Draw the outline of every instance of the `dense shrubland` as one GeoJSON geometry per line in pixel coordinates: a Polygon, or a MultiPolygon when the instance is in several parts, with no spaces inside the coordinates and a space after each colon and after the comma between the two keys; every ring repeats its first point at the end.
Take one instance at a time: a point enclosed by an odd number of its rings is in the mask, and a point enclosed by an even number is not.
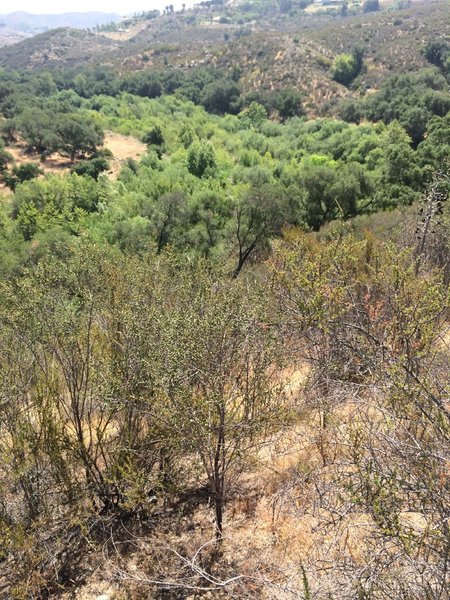
{"type": "MultiPolygon", "coordinates": [[[[50,598],[81,585],[95,562],[123,597],[185,598],[210,591],[218,597],[348,599],[445,599],[449,565],[449,402],[448,284],[450,279],[450,211],[446,160],[450,148],[449,101],[446,79],[447,50],[441,46],[424,50],[433,67],[413,75],[393,76],[378,92],[340,107],[341,116],[307,120],[295,89],[243,97],[237,77],[210,70],[147,72],[119,77],[107,71],[0,74],[1,177],[12,193],[4,195],[0,213],[0,561],[0,590],[6,598],[50,598]],[[115,181],[104,174],[109,164],[102,143],[105,129],[139,137],[148,147],[141,161],[127,160],[115,181]],[[12,152],[18,145],[32,156],[59,152],[70,161],[71,172],[43,176],[35,163],[15,164],[12,152]]],[[[334,71],[357,77],[363,54],[358,50],[334,63],[334,71]]]]}
{"type": "MultiPolygon", "coordinates": [[[[2,430],[0,484],[2,492],[1,532],[3,592],[13,598],[57,594],[83,575],[87,557],[102,546],[108,554],[112,580],[117,577],[130,594],[167,587],[179,598],[189,594],[189,586],[254,597],[278,598],[308,592],[314,598],[353,598],[356,592],[371,598],[445,596],[448,526],[448,341],[442,340],[449,294],[438,273],[421,277],[410,254],[370,238],[357,240],[339,227],[325,242],[292,231],[286,241],[278,243],[264,269],[235,279],[206,261],[166,252],[157,256],[152,248],[138,255],[124,255],[120,250],[79,238],[22,272],[21,277],[3,280],[0,292],[2,430]],[[258,469],[259,456],[279,435],[305,441],[310,450],[277,475],[285,480],[275,495],[271,562],[257,553],[229,562],[227,544],[233,543],[233,519],[227,507],[232,505],[243,475],[258,469]],[[292,512],[301,524],[314,516],[314,543],[327,534],[315,551],[300,552],[301,570],[296,574],[283,549],[282,521],[292,512]],[[213,519],[188,542],[179,516],[196,513],[208,501],[213,519]],[[279,378],[284,366],[307,368],[301,398],[289,394],[289,379],[279,378]],[[195,544],[199,550],[199,568],[182,558],[195,544]],[[132,543],[135,570],[127,572],[127,552],[125,543],[132,543]],[[168,518],[180,537],[162,534],[168,518]],[[358,557],[347,535],[357,535],[358,557]],[[325,568],[327,551],[332,565],[325,568]],[[165,542],[166,557],[159,554],[165,542]]],[[[247,532],[246,547],[259,543],[247,532]]]]}
{"type": "MultiPolygon", "coordinates": [[[[5,117],[1,125],[5,145],[0,152],[5,183],[16,192],[10,203],[3,204],[2,243],[22,249],[11,257],[1,257],[5,268],[42,254],[60,238],[83,235],[116,245],[126,252],[136,252],[152,241],[159,253],[165,246],[228,263],[230,272],[239,272],[246,261],[265,254],[270,240],[290,225],[316,231],[327,222],[413,204],[433,173],[445,160],[449,144],[446,138],[448,93],[443,87],[443,76],[432,70],[414,76],[393,77],[382,90],[357,106],[343,105],[345,120],[359,120],[362,108],[373,123],[350,124],[331,118],[313,120],[292,116],[282,123],[269,120],[267,107],[253,99],[236,114],[214,115],[186,99],[181,91],[151,99],[102,87],[104,94],[84,98],[76,92],[81,77],[94,77],[101,83],[100,73],[87,72],[74,77],[66,75],[3,73],[0,109],[5,117]],[[121,170],[117,184],[100,175],[108,168],[107,156],[101,147],[104,128],[140,137],[149,147],[140,164],[130,160],[121,170]],[[71,176],[34,179],[40,173],[35,165],[14,165],[7,146],[17,142],[45,157],[56,150],[74,162],[71,176]],[[64,79],[70,89],[60,89],[64,79]]],[[[296,104],[289,90],[284,90],[284,111],[296,104]]],[[[206,89],[222,82],[207,82],[206,89]]],[[[106,72],[103,83],[110,81],[106,72]]]]}

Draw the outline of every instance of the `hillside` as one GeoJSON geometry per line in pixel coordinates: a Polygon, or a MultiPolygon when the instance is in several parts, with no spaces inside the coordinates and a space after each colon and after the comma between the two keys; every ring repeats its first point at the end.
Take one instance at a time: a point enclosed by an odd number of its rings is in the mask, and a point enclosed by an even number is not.
{"type": "Polygon", "coordinates": [[[37,67],[80,65],[87,63],[106,63],[108,57],[117,50],[119,44],[103,37],[81,30],[65,28],[53,29],[4,48],[0,49],[0,66],[8,68],[12,66],[17,69],[31,69],[37,67]]]}
{"type": "Polygon", "coordinates": [[[0,49],[0,600],[449,600],[450,578],[450,2],[303,0],[208,0],[190,9],[150,11],[90,30],[60,26],[0,49]]]}
{"type": "Polygon", "coordinates": [[[430,39],[448,39],[450,32],[450,4],[441,0],[414,3],[407,9],[341,17],[329,12],[310,14],[300,11],[288,16],[276,10],[272,6],[244,19],[238,5],[217,6],[207,9],[198,6],[190,11],[167,14],[147,20],[143,19],[126,23],[119,32],[103,32],[95,36],[61,28],[41,35],[0,51],[0,66],[7,68],[54,67],[79,63],[107,66],[117,71],[143,71],[173,67],[187,71],[193,67],[202,65],[222,69],[230,73],[239,71],[241,84],[247,93],[253,90],[268,91],[287,86],[300,90],[305,96],[305,104],[311,112],[319,110],[322,105],[336,102],[339,98],[358,95],[378,87],[393,73],[409,72],[427,65],[421,50],[430,39]],[[365,70],[350,89],[331,80],[330,70],[333,60],[338,54],[349,51],[356,46],[364,48],[365,70]]]}
{"type": "Polygon", "coordinates": [[[17,43],[28,37],[28,35],[24,33],[0,24],[0,47],[1,47],[17,43]]]}

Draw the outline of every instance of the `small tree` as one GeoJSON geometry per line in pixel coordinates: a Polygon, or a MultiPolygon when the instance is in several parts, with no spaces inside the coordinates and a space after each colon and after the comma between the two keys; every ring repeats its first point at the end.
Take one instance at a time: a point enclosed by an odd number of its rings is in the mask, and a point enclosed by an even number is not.
{"type": "Polygon", "coordinates": [[[152,216],[152,221],[154,228],[154,235],[157,247],[157,253],[159,254],[167,244],[171,241],[174,230],[181,220],[185,213],[186,200],[182,193],[175,191],[162,195],[155,204],[152,216]]]}
{"type": "Polygon", "coordinates": [[[272,372],[275,362],[274,344],[269,328],[264,326],[264,312],[266,304],[256,283],[250,290],[244,281],[217,281],[205,262],[177,271],[174,291],[167,290],[167,298],[171,299],[165,307],[165,318],[161,332],[164,349],[160,362],[162,406],[170,406],[170,414],[165,418],[172,426],[174,434],[187,451],[197,455],[207,480],[208,488],[214,505],[216,538],[219,543],[223,536],[224,507],[233,482],[239,475],[250,453],[262,443],[276,419],[279,398],[277,394],[272,372]]]}
{"type": "Polygon", "coordinates": [[[450,45],[448,42],[436,40],[428,42],[423,51],[426,59],[432,64],[439,68],[443,68],[445,64],[446,60],[450,54],[450,45]]]}
{"type": "Polygon", "coordinates": [[[4,173],[4,172],[7,168],[7,167],[13,160],[13,156],[8,152],[4,149],[4,147],[3,143],[0,143],[0,174],[4,173]]]}
{"type": "Polygon", "coordinates": [[[216,167],[216,159],[213,146],[207,142],[195,142],[190,146],[187,157],[187,166],[190,173],[200,178],[209,172],[213,172],[216,167]]]}
{"type": "Polygon", "coordinates": [[[284,88],[275,94],[273,103],[275,108],[278,112],[282,120],[303,115],[304,111],[301,102],[301,95],[297,90],[290,88],[284,88]]]}
{"type": "Polygon", "coordinates": [[[81,161],[77,164],[72,167],[71,171],[79,175],[90,176],[97,181],[101,173],[105,171],[109,168],[109,164],[106,158],[102,157],[97,157],[90,160],[81,161]]]}
{"type": "Polygon", "coordinates": [[[34,179],[44,172],[42,171],[36,163],[28,162],[22,164],[18,166],[14,166],[11,174],[7,173],[4,177],[6,185],[12,190],[15,190],[16,186],[20,183],[30,180],[34,179]]]}
{"type": "Polygon", "coordinates": [[[164,137],[160,126],[156,125],[143,136],[143,142],[148,145],[152,145],[160,147],[164,145],[164,137]]]}
{"type": "Polygon", "coordinates": [[[238,256],[234,274],[235,278],[239,275],[244,265],[255,251],[263,248],[268,244],[270,237],[278,233],[283,221],[283,212],[278,198],[270,186],[265,186],[257,188],[253,188],[242,198],[236,204],[233,226],[238,256]]]}
{"type": "Polygon", "coordinates": [[[252,125],[257,126],[264,122],[267,118],[267,111],[265,107],[261,104],[253,100],[248,107],[243,111],[239,114],[239,118],[248,119],[252,125]]]}
{"type": "Polygon", "coordinates": [[[332,70],[332,76],[334,80],[346,86],[350,85],[355,78],[360,74],[363,68],[363,56],[364,50],[359,47],[355,47],[351,54],[342,54],[336,57],[333,63],[332,70]]]}

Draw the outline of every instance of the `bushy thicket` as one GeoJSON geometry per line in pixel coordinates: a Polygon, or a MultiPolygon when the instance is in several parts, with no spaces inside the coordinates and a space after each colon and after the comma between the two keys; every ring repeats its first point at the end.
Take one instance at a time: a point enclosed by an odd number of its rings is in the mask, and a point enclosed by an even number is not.
{"type": "Polygon", "coordinates": [[[112,556],[109,569],[125,582],[135,580],[142,594],[169,586],[182,598],[193,589],[271,598],[288,584],[300,595],[307,585],[311,598],[353,598],[358,590],[376,599],[400,592],[444,598],[448,554],[446,549],[448,426],[448,354],[438,349],[449,293],[438,274],[421,278],[409,253],[369,238],[358,241],[340,229],[323,242],[295,234],[277,246],[264,271],[235,280],[207,262],[168,252],[157,257],[152,250],[135,257],[82,239],[70,244],[0,285],[0,389],[2,400],[0,545],[7,582],[2,589],[12,598],[49,595],[68,590],[86,566],[82,556],[100,546],[112,556]],[[320,417],[309,447],[317,449],[318,460],[301,459],[283,475],[283,483],[273,500],[278,520],[285,509],[303,520],[313,510],[317,530],[324,532],[323,551],[329,551],[325,573],[321,555],[310,549],[297,579],[289,570],[289,562],[277,562],[277,519],[272,523],[271,561],[257,553],[229,564],[221,558],[233,525],[227,509],[244,469],[251,470],[260,448],[275,436],[298,435],[296,427],[306,418],[304,400],[320,417]],[[198,502],[211,509],[214,523],[196,542],[216,550],[197,549],[201,567],[184,560],[176,543],[158,556],[162,534],[157,525],[161,517],[169,540],[167,513],[174,528],[179,514],[191,514],[198,502]],[[291,399],[287,382],[278,376],[284,365],[309,365],[301,398],[291,399]],[[343,545],[329,544],[329,539],[344,540],[348,528],[361,534],[358,559],[343,545]],[[132,542],[134,571],[127,572],[126,549],[132,542]],[[413,512],[425,527],[412,527],[407,517],[413,512]],[[137,550],[142,535],[146,550],[142,555],[137,550]],[[139,564],[150,557],[144,576],[139,564]],[[175,572],[171,556],[181,561],[175,572]]]}
{"type": "MultiPolygon", "coordinates": [[[[283,124],[270,121],[263,106],[255,102],[237,115],[213,116],[193,104],[173,95],[151,100],[123,93],[117,98],[105,95],[83,100],[73,92],[64,91],[36,99],[35,113],[41,125],[35,132],[28,107],[2,123],[5,140],[21,135],[32,148],[52,147],[53,127],[61,127],[58,113],[50,120],[50,111],[57,105],[64,123],[74,130],[74,146],[66,143],[61,151],[74,157],[74,151],[85,152],[91,160],[73,166],[74,175],[20,183],[20,179],[14,179],[15,195],[12,200],[13,210],[4,204],[3,244],[15,244],[26,252],[27,243],[40,253],[59,236],[85,235],[117,245],[124,250],[136,251],[153,241],[159,251],[166,246],[236,264],[229,269],[241,269],[242,263],[264,253],[270,238],[280,235],[283,228],[294,226],[316,230],[329,221],[411,204],[418,197],[432,170],[438,168],[447,153],[446,116],[430,119],[428,137],[416,148],[399,122],[355,125],[332,119],[309,121],[296,117],[283,124]],[[86,135],[77,136],[78,128],[81,134],[87,129],[97,137],[104,128],[141,137],[148,145],[148,152],[139,163],[131,160],[123,167],[117,184],[100,176],[108,164],[86,135]]],[[[2,260],[9,265],[20,259],[21,252],[2,260]]],[[[5,94],[2,106],[6,112],[11,97],[5,94]]],[[[6,147],[3,152],[5,169],[10,161],[6,147]]]]}
{"type": "Polygon", "coordinates": [[[317,599],[445,598],[448,567],[448,343],[443,335],[448,314],[449,232],[448,176],[439,170],[449,148],[448,95],[436,70],[389,81],[379,93],[346,110],[354,116],[359,109],[376,122],[350,123],[330,118],[305,120],[297,94],[289,89],[271,98],[272,106],[254,98],[243,109],[235,82],[218,81],[202,70],[178,84],[176,71],[168,72],[162,89],[153,74],[132,75],[119,83],[108,73],[0,75],[0,107],[5,143],[21,140],[34,152],[62,151],[74,161],[83,153],[92,160],[73,163],[71,173],[37,178],[36,167],[14,165],[5,145],[0,148],[3,179],[15,190],[2,204],[0,216],[0,441],[0,590],[10,598],[51,597],[68,590],[86,571],[86,557],[102,552],[114,578],[131,594],[169,593],[178,598],[205,592],[262,598],[307,597],[317,599]],[[270,542],[265,553],[254,552],[252,535],[232,560],[226,555],[232,517],[228,509],[244,480],[268,449],[309,434],[294,464],[280,472],[270,502],[270,542]],[[415,231],[398,245],[382,243],[364,230],[371,214],[412,205],[432,179],[415,231]],[[128,160],[115,181],[101,174],[107,164],[99,151],[104,128],[141,138],[149,149],[140,162],[128,160]],[[280,518],[307,522],[315,543],[296,547],[295,564],[289,564],[283,538],[295,526],[278,527],[280,518]],[[212,519],[191,538],[185,520],[201,507],[212,519]],[[287,366],[306,374],[295,398],[286,377],[287,366]],[[187,559],[178,537],[189,538],[196,547],[187,559]],[[359,225],[358,238],[346,233],[349,220],[359,225]],[[348,537],[359,531],[357,555],[348,537]],[[268,120],[272,107],[283,122],[268,120]],[[125,561],[132,547],[134,569],[125,561]]]}

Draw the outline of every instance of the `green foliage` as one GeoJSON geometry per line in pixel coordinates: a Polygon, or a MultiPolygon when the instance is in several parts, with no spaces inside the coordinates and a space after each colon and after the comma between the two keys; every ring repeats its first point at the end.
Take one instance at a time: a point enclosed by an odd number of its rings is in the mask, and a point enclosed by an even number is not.
{"type": "Polygon", "coordinates": [[[13,160],[13,158],[11,154],[5,150],[4,145],[1,141],[0,143],[0,174],[3,174],[7,167],[13,160]]]}
{"type": "Polygon", "coordinates": [[[273,188],[267,185],[259,187],[253,187],[240,199],[236,203],[233,227],[236,235],[238,258],[234,274],[236,278],[250,257],[258,251],[265,250],[271,238],[280,233],[284,215],[282,202],[273,188]]]}
{"type": "Polygon", "coordinates": [[[303,115],[304,113],[301,102],[301,94],[292,88],[283,88],[273,96],[273,106],[278,112],[282,120],[303,115]]]}
{"type": "Polygon", "coordinates": [[[34,149],[39,153],[50,153],[56,150],[60,144],[58,133],[55,127],[55,115],[43,110],[38,110],[26,109],[20,116],[18,120],[18,127],[25,141],[30,148],[34,149]]]}
{"type": "Polygon", "coordinates": [[[83,219],[85,214],[96,210],[103,192],[92,178],[86,178],[73,174],[64,178],[56,176],[49,176],[44,179],[34,180],[18,185],[14,195],[13,208],[13,216],[25,240],[30,240],[36,233],[48,230],[56,226],[65,228],[69,231],[76,232],[79,224],[83,219]]]}
{"type": "MultiPolygon", "coordinates": [[[[249,261],[263,256],[283,228],[293,225],[315,230],[336,219],[344,219],[412,203],[426,179],[429,166],[442,160],[446,151],[446,119],[437,115],[426,121],[429,138],[417,146],[405,133],[401,122],[390,126],[363,124],[357,126],[333,119],[304,120],[291,115],[302,111],[298,94],[287,89],[260,96],[265,105],[253,100],[238,116],[213,116],[177,94],[150,99],[123,93],[120,97],[100,96],[85,100],[66,92],[59,105],[60,93],[46,98],[37,114],[59,151],[72,155],[87,153],[89,159],[73,165],[73,172],[87,176],[99,188],[90,190],[85,201],[63,201],[55,206],[38,187],[40,198],[31,198],[25,203],[15,201],[14,218],[8,225],[7,232],[30,242],[58,229],[70,235],[86,235],[118,246],[126,252],[143,252],[150,242],[160,253],[168,247],[210,257],[214,261],[225,261],[230,272],[236,271],[238,262],[250,247],[249,261]],[[116,184],[98,176],[108,167],[97,147],[103,128],[142,138],[147,131],[150,147],[139,163],[132,159],[125,162],[116,184]],[[238,214],[244,231],[248,221],[256,228],[243,240],[236,235],[238,214]],[[276,106],[290,123],[281,125],[266,117],[276,106]],[[255,190],[260,190],[260,203],[267,215],[261,214],[249,200],[257,195],[255,190]],[[49,119],[53,105],[61,108],[49,119]],[[64,124],[66,142],[61,141],[64,124]]],[[[396,99],[419,80],[424,102],[413,107],[406,103],[408,117],[418,131],[424,111],[442,114],[446,108],[446,97],[441,76],[433,70],[388,82],[380,92],[348,107],[362,116],[372,110],[385,110],[385,100],[394,89],[396,99]]],[[[211,84],[209,71],[202,70],[192,78],[204,86],[211,84]]],[[[175,85],[176,71],[166,73],[165,86],[175,85]]],[[[24,109],[12,121],[28,120],[32,110],[24,109]]],[[[362,62],[362,52],[354,51],[355,60],[362,62]]],[[[17,191],[19,200],[24,193],[19,184],[17,191]]],[[[35,141],[41,149],[51,144],[35,141]]],[[[384,121],[389,122],[391,105],[384,121]]]]}
{"type": "Polygon", "coordinates": [[[200,178],[206,175],[212,175],[217,165],[216,158],[213,146],[207,142],[194,142],[189,148],[187,156],[187,166],[190,173],[200,178]]]}
{"type": "Polygon", "coordinates": [[[58,144],[58,148],[68,153],[72,162],[74,162],[75,158],[78,153],[85,154],[95,154],[98,146],[102,144],[104,139],[103,130],[94,119],[86,116],[75,114],[69,114],[67,115],[61,115],[56,125],[56,127],[60,140],[58,144]]]}
{"type": "Polygon", "coordinates": [[[161,147],[164,143],[164,137],[160,126],[156,125],[151,130],[144,134],[143,139],[144,143],[161,147]]]}
{"type": "Polygon", "coordinates": [[[414,145],[419,144],[424,138],[429,123],[433,116],[443,117],[450,109],[450,97],[446,80],[436,69],[425,69],[414,75],[396,75],[387,80],[378,93],[372,95],[362,103],[348,102],[341,107],[341,115],[347,120],[357,121],[363,116],[372,121],[382,121],[387,124],[395,120],[399,121],[413,140],[414,145]]]}
{"type": "Polygon", "coordinates": [[[5,174],[4,177],[6,185],[12,190],[15,190],[18,184],[26,181],[34,179],[40,175],[42,171],[36,163],[26,162],[19,165],[15,165],[12,170],[12,174],[5,174]]]}
{"type": "Polygon", "coordinates": [[[424,54],[426,59],[433,65],[438,67],[442,69],[445,65],[447,59],[450,55],[450,44],[447,42],[438,40],[434,40],[427,43],[424,49],[424,54]]]}
{"type": "Polygon", "coordinates": [[[163,92],[162,84],[158,75],[151,72],[146,72],[142,73],[134,73],[125,78],[120,87],[126,92],[144,97],[153,98],[159,97],[163,92]]]}
{"type": "Polygon", "coordinates": [[[100,174],[105,171],[109,169],[109,164],[106,158],[102,157],[98,157],[88,160],[80,161],[72,167],[71,172],[81,175],[89,176],[97,181],[100,174]]]}
{"type": "Polygon", "coordinates": [[[201,102],[208,111],[215,113],[222,114],[226,113],[237,114],[241,106],[240,91],[239,85],[232,80],[223,79],[215,81],[207,85],[203,90],[201,97],[201,102]]]}
{"type": "Polygon", "coordinates": [[[187,149],[190,147],[193,142],[195,138],[194,132],[191,126],[186,124],[182,128],[179,135],[179,138],[184,148],[187,149]]]}
{"type": "Polygon", "coordinates": [[[5,142],[10,144],[16,142],[18,129],[17,123],[15,119],[6,119],[1,123],[0,128],[1,135],[5,142]]]}
{"type": "Polygon", "coordinates": [[[331,73],[334,80],[348,87],[361,72],[363,67],[363,50],[359,48],[355,48],[351,54],[341,54],[334,60],[331,73]]]}

